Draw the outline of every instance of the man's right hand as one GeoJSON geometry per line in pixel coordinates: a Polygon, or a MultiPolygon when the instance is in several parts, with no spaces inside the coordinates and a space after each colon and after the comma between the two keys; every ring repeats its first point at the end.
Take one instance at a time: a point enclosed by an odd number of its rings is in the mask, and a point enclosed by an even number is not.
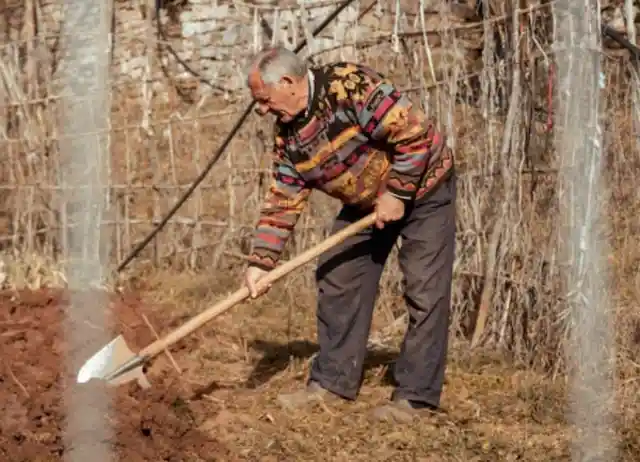
{"type": "Polygon", "coordinates": [[[270,285],[264,288],[258,293],[257,284],[260,279],[268,273],[268,271],[262,269],[254,266],[250,266],[245,273],[245,283],[249,291],[252,298],[255,298],[264,293],[272,286],[270,285]]]}

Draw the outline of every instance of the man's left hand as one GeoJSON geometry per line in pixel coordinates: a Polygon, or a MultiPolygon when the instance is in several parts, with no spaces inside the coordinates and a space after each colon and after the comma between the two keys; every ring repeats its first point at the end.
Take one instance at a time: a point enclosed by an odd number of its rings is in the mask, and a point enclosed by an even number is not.
{"type": "Polygon", "coordinates": [[[376,201],[375,209],[376,215],[376,227],[381,230],[385,225],[385,223],[391,222],[399,220],[404,216],[405,210],[404,202],[387,192],[381,195],[376,201]]]}

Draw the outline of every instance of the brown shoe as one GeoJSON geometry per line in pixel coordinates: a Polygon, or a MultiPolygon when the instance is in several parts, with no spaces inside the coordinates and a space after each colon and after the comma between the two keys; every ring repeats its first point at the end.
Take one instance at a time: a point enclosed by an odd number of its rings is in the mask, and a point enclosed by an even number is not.
{"type": "Polygon", "coordinates": [[[310,381],[304,389],[291,393],[282,394],[278,395],[277,399],[281,406],[289,410],[294,410],[302,408],[309,404],[324,401],[328,399],[335,399],[337,396],[325,389],[318,383],[314,381],[310,381]]]}
{"type": "Polygon", "coordinates": [[[410,401],[405,399],[401,399],[399,400],[394,400],[387,404],[375,408],[372,413],[374,418],[384,421],[395,421],[405,423],[410,423],[417,417],[433,414],[437,410],[433,407],[429,406],[423,407],[424,406],[418,407],[412,405],[410,401]]]}

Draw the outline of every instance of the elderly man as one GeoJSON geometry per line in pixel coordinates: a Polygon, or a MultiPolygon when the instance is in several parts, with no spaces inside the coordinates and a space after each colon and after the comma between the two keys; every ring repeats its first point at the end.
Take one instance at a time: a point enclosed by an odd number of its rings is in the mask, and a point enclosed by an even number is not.
{"type": "Polygon", "coordinates": [[[253,297],[257,296],[257,281],[275,266],[312,190],[317,189],[342,201],[343,207],[336,218],[332,232],[336,232],[375,210],[377,220],[376,225],[349,239],[320,258],[316,274],[318,288],[317,329],[319,352],[314,360],[306,387],[300,391],[278,396],[282,405],[295,408],[319,399],[333,398],[356,399],[361,384],[368,337],[380,278],[386,260],[398,236],[402,238],[399,259],[404,278],[404,296],[409,313],[408,327],[394,371],[396,386],[389,403],[376,409],[375,416],[410,419],[422,409],[439,409],[445,373],[455,236],[455,202],[456,192],[453,156],[443,137],[402,92],[380,74],[365,66],[342,62],[311,69],[293,52],[280,47],[264,50],[257,55],[249,71],[248,84],[260,115],[271,113],[277,117],[273,147],[273,179],[265,200],[255,234],[245,281],[253,297]]]}

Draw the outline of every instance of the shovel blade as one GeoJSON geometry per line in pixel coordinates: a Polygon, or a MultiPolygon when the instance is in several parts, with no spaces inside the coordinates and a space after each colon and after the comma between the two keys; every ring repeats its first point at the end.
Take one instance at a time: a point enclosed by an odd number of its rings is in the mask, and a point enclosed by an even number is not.
{"type": "Polygon", "coordinates": [[[124,338],[121,335],[115,338],[85,362],[78,372],[77,379],[77,383],[85,383],[93,379],[106,380],[109,385],[116,386],[133,381],[137,381],[142,388],[149,388],[150,384],[143,371],[142,366],[139,366],[117,375],[110,377],[112,373],[128,363],[136,359],[137,355],[129,348],[124,338]]]}

